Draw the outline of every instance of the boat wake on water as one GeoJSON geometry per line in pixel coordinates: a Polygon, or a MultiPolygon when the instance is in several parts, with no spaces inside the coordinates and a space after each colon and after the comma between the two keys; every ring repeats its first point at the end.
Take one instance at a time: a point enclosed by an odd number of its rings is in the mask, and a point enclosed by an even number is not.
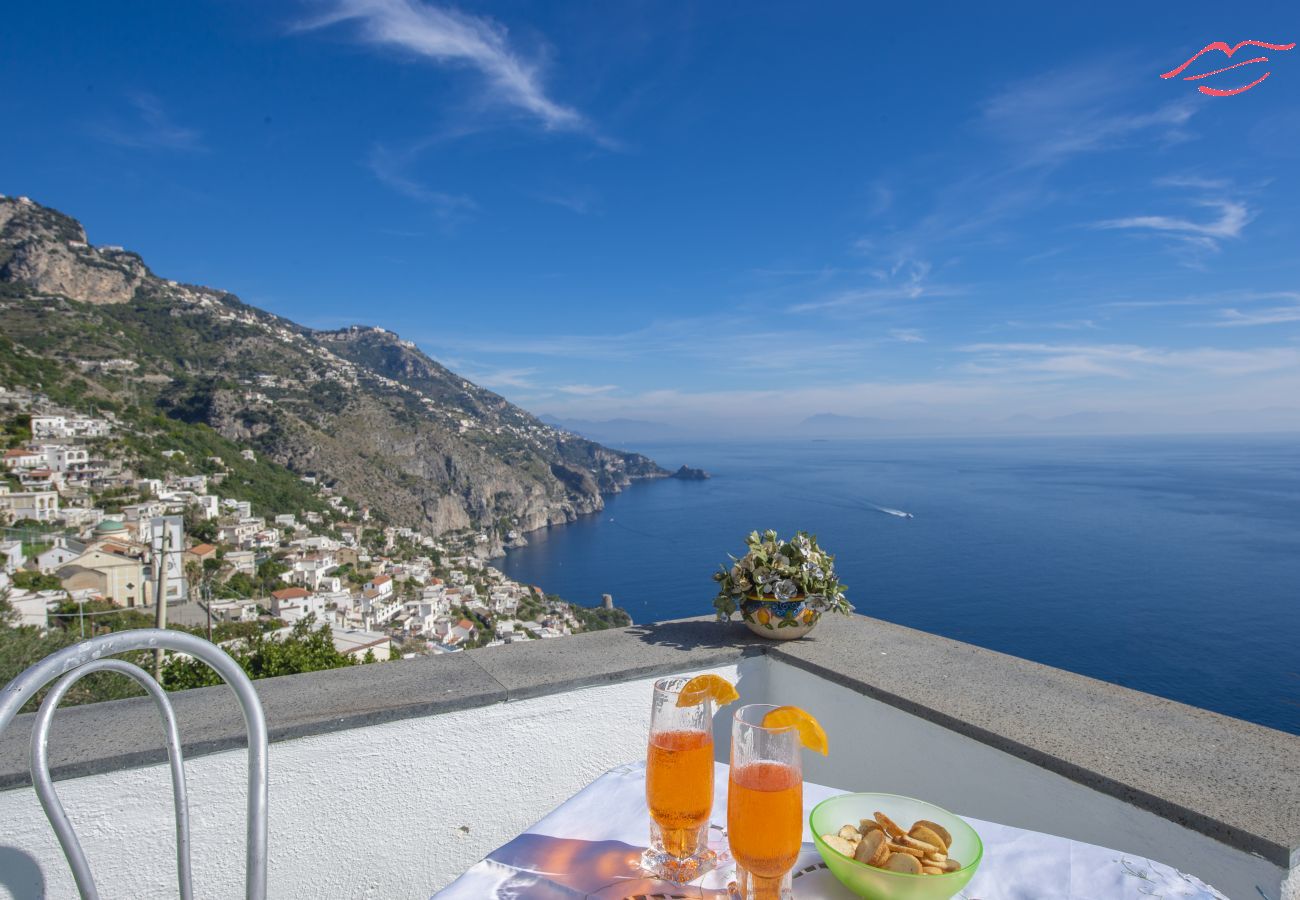
{"type": "Polygon", "coordinates": [[[910,519],[914,517],[912,513],[896,509],[880,506],[872,505],[873,508],[880,512],[897,517],[910,519]]]}

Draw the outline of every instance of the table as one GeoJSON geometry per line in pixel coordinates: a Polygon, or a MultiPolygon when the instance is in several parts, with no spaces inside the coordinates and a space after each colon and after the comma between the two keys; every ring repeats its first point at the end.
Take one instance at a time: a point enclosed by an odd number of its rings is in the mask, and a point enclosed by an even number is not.
{"type": "MultiPolygon", "coordinates": [[[[580,900],[720,900],[725,897],[729,866],[706,875],[699,882],[682,886],[643,877],[636,864],[646,844],[649,818],[645,800],[645,764],[637,761],[610,770],[517,837],[488,856],[435,896],[440,900],[580,900]]],[[[1182,900],[1228,900],[1222,894],[1193,877],[1144,858],[1068,839],[965,817],[980,835],[986,847],[980,869],[959,898],[966,900],[1151,900],[1154,896],[1182,900]]],[[[838,883],[822,863],[808,832],[807,813],[820,801],[843,791],[805,782],[805,844],[795,868],[794,895],[801,900],[853,900],[854,895],[838,883]]],[[[720,844],[725,837],[727,765],[717,763],[711,832],[720,844]]]]}

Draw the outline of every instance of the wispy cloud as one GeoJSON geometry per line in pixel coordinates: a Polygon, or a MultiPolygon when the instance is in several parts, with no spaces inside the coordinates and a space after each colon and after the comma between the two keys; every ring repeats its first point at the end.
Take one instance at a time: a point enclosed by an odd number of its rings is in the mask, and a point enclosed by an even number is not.
{"type": "Polygon", "coordinates": [[[559,392],[571,395],[580,396],[592,396],[604,394],[617,390],[618,386],[610,384],[604,385],[576,384],[568,384],[556,387],[559,392]]]}
{"type": "Polygon", "coordinates": [[[483,76],[490,101],[519,110],[551,130],[582,130],[589,124],[578,111],[551,98],[544,86],[539,64],[524,58],[509,42],[507,29],[493,20],[413,0],[327,0],[325,11],[299,24],[299,30],[314,30],[346,22],[355,23],[358,39],[372,45],[397,49],[439,65],[470,67],[483,76]]]}
{"type": "Polygon", "coordinates": [[[1020,165],[1053,167],[1082,154],[1107,150],[1153,136],[1167,144],[1187,139],[1185,127],[1200,106],[1196,97],[1188,97],[1153,108],[1141,108],[1132,101],[1133,87],[1146,74],[1140,62],[1112,57],[1065,66],[1004,88],[984,103],[981,117],[988,130],[1014,147],[1020,165]]]}
{"type": "Polygon", "coordinates": [[[461,213],[472,212],[478,205],[467,195],[444,192],[433,189],[421,183],[406,173],[405,168],[409,163],[408,154],[396,153],[377,143],[371,150],[365,165],[378,181],[402,195],[428,206],[442,218],[451,218],[461,213]]]}
{"type": "Polygon", "coordinates": [[[159,98],[149,93],[137,92],[126,96],[132,113],[126,116],[118,115],[92,126],[91,131],[99,139],[119,146],[139,149],[193,152],[206,150],[200,132],[194,128],[182,126],[173,121],[159,98]]]}
{"type": "Polygon", "coordinates": [[[1126,344],[980,343],[961,347],[961,351],[978,357],[965,369],[974,374],[1036,374],[1069,377],[1105,376],[1119,378],[1133,378],[1150,369],[1175,369],[1201,372],[1215,376],[1243,376],[1300,368],[1300,347],[1265,347],[1248,350],[1230,350],[1208,347],[1177,350],[1126,344]]]}
{"type": "MultiPolygon", "coordinates": [[[[787,308],[788,313],[827,312],[843,315],[881,312],[887,310],[900,301],[914,301],[927,297],[952,296],[963,292],[959,286],[935,281],[931,278],[932,264],[928,261],[906,253],[895,255],[885,266],[871,268],[868,273],[874,282],[866,286],[841,290],[824,297],[795,304],[787,308]]],[[[871,245],[865,240],[858,240],[857,245],[860,250],[868,253],[871,245]]]]}
{"type": "Polygon", "coordinates": [[[1037,329],[1074,331],[1079,330],[1095,330],[1100,328],[1093,319],[1075,319],[1060,321],[1037,322],[1018,320],[1008,320],[1005,326],[1018,329],[1037,329]]]}
{"type": "Polygon", "coordinates": [[[925,343],[926,339],[920,329],[912,328],[890,329],[889,336],[894,341],[904,343],[925,343]]]}
{"type": "Polygon", "coordinates": [[[1217,327],[1234,327],[1267,325],[1300,322],[1300,292],[1281,292],[1269,296],[1274,299],[1285,299],[1291,301],[1282,305],[1257,308],[1242,309],[1237,307],[1224,308],[1219,311],[1219,319],[1205,324],[1217,327]]]}
{"type": "Polygon", "coordinates": [[[1217,216],[1204,221],[1197,221],[1187,218],[1159,215],[1145,215],[1106,220],[1095,223],[1094,227],[1102,229],[1130,229],[1166,235],[1196,248],[1208,251],[1218,251],[1221,241],[1238,238],[1254,216],[1244,203],[1231,200],[1204,199],[1193,202],[1198,206],[1217,211],[1217,216]]]}
{"type": "Polygon", "coordinates": [[[576,214],[585,215],[598,212],[600,207],[599,198],[593,190],[582,188],[574,189],[536,192],[531,195],[540,202],[560,207],[576,214]]]}
{"type": "Polygon", "coordinates": [[[534,368],[510,368],[490,370],[480,370],[458,367],[464,376],[477,384],[494,389],[512,388],[521,389],[534,389],[538,386],[531,377],[538,371],[534,368]]]}

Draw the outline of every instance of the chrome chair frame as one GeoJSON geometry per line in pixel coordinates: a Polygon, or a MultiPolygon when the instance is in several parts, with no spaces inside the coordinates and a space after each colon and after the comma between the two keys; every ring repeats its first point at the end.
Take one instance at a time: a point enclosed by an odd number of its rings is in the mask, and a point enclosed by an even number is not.
{"type": "Polygon", "coordinates": [[[60,650],[25,670],[0,691],[0,734],[4,731],[25,703],[49,683],[57,681],[42,702],[33,725],[31,739],[31,773],[35,791],[65,854],[83,900],[99,899],[86,857],[54,788],[48,760],[49,731],[56,708],[71,687],[84,676],[102,670],[129,676],[149,693],[163,720],[172,779],[176,820],[178,881],[182,900],[193,900],[189,814],[179,730],[172,705],[163,687],[146,671],[128,662],[107,657],[127,651],[163,649],[183,653],[203,661],[221,676],[240,704],[248,734],[248,778],[246,848],[246,895],[249,900],[265,900],[267,879],[268,803],[268,734],[262,706],[249,678],[234,660],[216,645],[188,633],[173,630],[140,629],[99,636],[60,650]]]}

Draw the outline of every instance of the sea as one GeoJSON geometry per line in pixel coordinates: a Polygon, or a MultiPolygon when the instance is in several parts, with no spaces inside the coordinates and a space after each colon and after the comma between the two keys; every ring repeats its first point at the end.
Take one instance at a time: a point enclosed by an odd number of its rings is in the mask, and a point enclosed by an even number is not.
{"type": "Polygon", "coordinates": [[[608,593],[640,623],[712,613],[713,571],[744,550],[743,539],[751,530],[810,531],[836,558],[837,572],[858,612],[1300,735],[1300,435],[1280,436],[1069,437],[645,443],[632,446],[667,468],[702,467],[713,476],[706,481],[667,479],[636,483],[608,500],[603,511],[528,536],[529,544],[496,561],[509,576],[588,606],[608,593]]]}

